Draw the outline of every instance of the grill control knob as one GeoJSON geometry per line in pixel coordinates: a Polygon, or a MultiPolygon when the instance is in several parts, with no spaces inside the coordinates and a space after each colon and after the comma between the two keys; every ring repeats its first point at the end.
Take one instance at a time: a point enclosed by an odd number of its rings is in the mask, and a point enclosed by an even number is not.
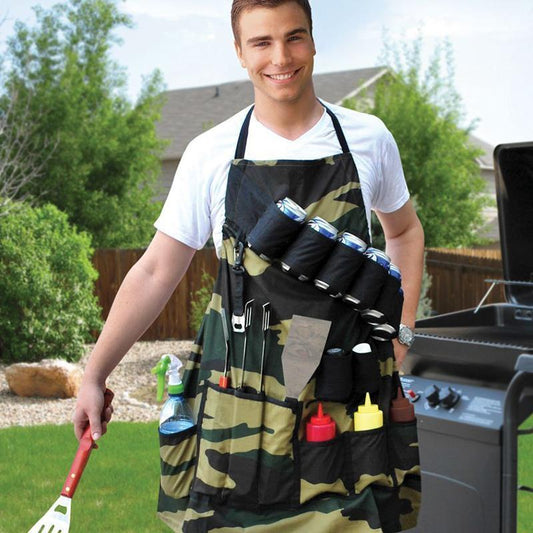
{"type": "Polygon", "coordinates": [[[448,387],[440,392],[440,402],[442,406],[446,409],[450,409],[456,405],[460,399],[460,394],[455,390],[451,387],[448,387]]]}
{"type": "Polygon", "coordinates": [[[424,395],[426,399],[431,407],[435,407],[439,404],[440,400],[440,389],[437,385],[433,384],[425,389],[424,395]]]}

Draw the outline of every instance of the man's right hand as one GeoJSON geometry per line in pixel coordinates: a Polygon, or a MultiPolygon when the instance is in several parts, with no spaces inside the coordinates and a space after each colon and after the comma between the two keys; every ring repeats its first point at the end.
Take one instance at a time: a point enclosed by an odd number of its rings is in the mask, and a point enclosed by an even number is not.
{"type": "Polygon", "coordinates": [[[107,431],[107,424],[110,420],[113,412],[113,408],[111,404],[102,412],[104,404],[104,396],[105,388],[97,384],[88,382],[82,384],[79,391],[75,411],[73,417],[74,429],[77,440],[80,440],[87,426],[90,425],[92,438],[96,441],[107,431]]]}

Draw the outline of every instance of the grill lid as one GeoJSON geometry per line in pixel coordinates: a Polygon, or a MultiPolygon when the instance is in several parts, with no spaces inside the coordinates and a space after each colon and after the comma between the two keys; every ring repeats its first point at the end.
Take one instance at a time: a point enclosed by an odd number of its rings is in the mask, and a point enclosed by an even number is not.
{"type": "MultiPolygon", "coordinates": [[[[501,248],[504,277],[506,281],[520,281],[533,282],[533,142],[522,143],[502,144],[495,147],[494,158],[501,248]]],[[[508,284],[505,288],[507,302],[527,306],[533,306],[533,286],[516,285],[508,284]]]]}

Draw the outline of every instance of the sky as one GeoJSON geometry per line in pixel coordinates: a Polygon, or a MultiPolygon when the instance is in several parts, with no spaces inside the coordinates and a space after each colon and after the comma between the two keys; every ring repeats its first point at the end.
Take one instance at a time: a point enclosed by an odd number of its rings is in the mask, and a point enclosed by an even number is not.
{"type": "MultiPolygon", "coordinates": [[[[533,0],[311,0],[316,48],[315,72],[322,73],[378,66],[383,46],[384,31],[391,42],[410,42],[421,34],[425,56],[429,57],[437,44],[446,39],[451,43],[454,55],[455,86],[462,99],[466,125],[476,120],[474,134],[492,145],[510,142],[533,141],[533,0]]],[[[156,67],[161,70],[167,89],[212,85],[246,78],[246,71],[242,69],[234,53],[230,22],[231,0],[118,0],[119,9],[132,17],[134,28],[121,28],[117,33],[123,43],[113,47],[112,56],[127,71],[129,96],[132,101],[139,95],[143,77],[149,75],[156,67]]],[[[6,37],[12,33],[14,21],[20,20],[32,25],[35,21],[31,7],[37,4],[46,9],[55,4],[56,0],[0,0],[0,48],[4,48],[6,37]]]]}

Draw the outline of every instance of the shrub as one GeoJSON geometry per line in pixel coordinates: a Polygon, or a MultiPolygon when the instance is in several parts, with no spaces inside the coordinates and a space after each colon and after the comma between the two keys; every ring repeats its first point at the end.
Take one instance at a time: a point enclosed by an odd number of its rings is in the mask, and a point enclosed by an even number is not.
{"type": "Polygon", "coordinates": [[[215,280],[209,273],[203,271],[201,278],[201,287],[197,290],[191,293],[190,316],[190,327],[196,335],[200,327],[206,311],[211,300],[213,287],[215,280]]]}
{"type": "Polygon", "coordinates": [[[77,232],[68,222],[66,215],[50,204],[35,209],[24,204],[20,204],[0,220],[0,359],[7,361],[35,361],[45,358],[62,358],[74,362],[82,356],[84,343],[91,339],[90,333],[100,327],[100,309],[93,291],[93,282],[98,276],[90,261],[92,252],[89,235],[77,232]]]}

